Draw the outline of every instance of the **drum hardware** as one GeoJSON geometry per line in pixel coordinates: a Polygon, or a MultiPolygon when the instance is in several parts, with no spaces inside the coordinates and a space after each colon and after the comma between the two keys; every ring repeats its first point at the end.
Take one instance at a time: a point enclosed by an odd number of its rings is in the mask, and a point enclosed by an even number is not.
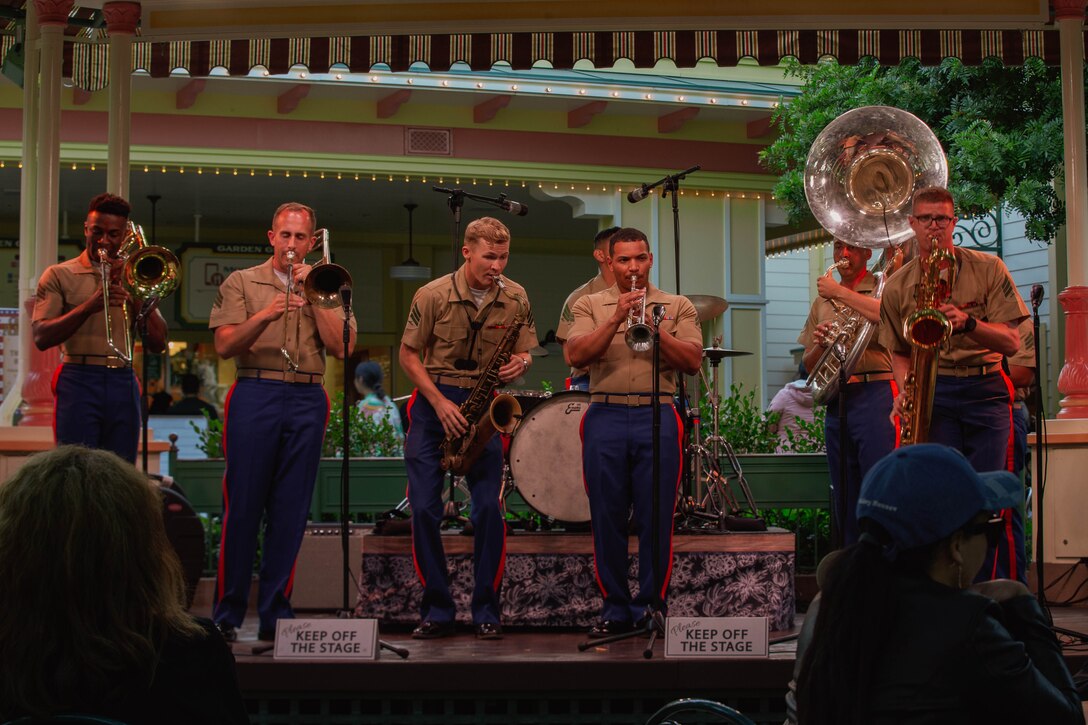
{"type": "Polygon", "coordinates": [[[704,369],[700,369],[698,378],[706,389],[711,411],[712,436],[702,437],[700,417],[696,416],[693,424],[694,442],[687,447],[696,484],[696,495],[685,497],[680,504],[680,510],[687,520],[685,524],[692,528],[706,528],[712,524],[720,531],[766,531],[766,525],[758,515],[758,510],[738,459],[729,441],[720,434],[720,403],[718,367],[725,358],[751,354],[747,352],[720,348],[720,338],[716,338],[713,346],[704,349],[704,355],[711,367],[711,381],[707,381],[704,369]],[[743,510],[732,488],[734,482],[741,491],[748,510],[743,510]],[[724,454],[732,473],[723,474],[720,462],[724,454]]]}
{"type": "Polygon", "coordinates": [[[725,311],[728,307],[727,301],[723,298],[711,295],[685,295],[695,308],[697,313],[698,322],[706,322],[715,319],[725,311]]]}

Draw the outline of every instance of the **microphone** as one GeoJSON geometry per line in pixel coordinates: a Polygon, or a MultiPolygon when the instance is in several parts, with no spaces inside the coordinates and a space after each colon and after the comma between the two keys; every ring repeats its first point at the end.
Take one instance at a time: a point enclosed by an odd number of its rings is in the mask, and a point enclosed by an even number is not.
{"type": "Polygon", "coordinates": [[[339,287],[339,293],[342,305],[345,310],[350,310],[351,306],[351,298],[352,290],[350,286],[346,284],[344,284],[339,287]]]}
{"type": "Polygon", "coordinates": [[[527,215],[528,211],[527,205],[511,200],[503,199],[500,204],[500,207],[506,211],[514,214],[518,216],[523,216],[527,215]]]}
{"type": "Polygon", "coordinates": [[[651,189],[644,184],[637,189],[631,191],[627,196],[627,200],[631,203],[636,203],[647,197],[651,193],[651,189]]]}
{"type": "Polygon", "coordinates": [[[666,309],[663,304],[655,304],[652,308],[651,317],[655,327],[659,327],[665,317],[666,309]]]}
{"type": "Polygon", "coordinates": [[[1030,298],[1032,306],[1037,310],[1043,300],[1044,294],[1044,289],[1042,284],[1033,284],[1032,286],[1030,298]]]}

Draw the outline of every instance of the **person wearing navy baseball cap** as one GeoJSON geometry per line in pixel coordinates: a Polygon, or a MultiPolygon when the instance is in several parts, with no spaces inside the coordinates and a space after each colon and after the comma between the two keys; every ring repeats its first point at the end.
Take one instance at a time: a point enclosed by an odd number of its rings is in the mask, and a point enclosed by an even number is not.
{"type": "Polygon", "coordinates": [[[802,725],[918,725],[1037,722],[1052,725],[1084,725],[1081,703],[1056,640],[1037,601],[1022,583],[1006,579],[971,584],[985,558],[989,539],[1000,532],[1002,523],[995,512],[1014,505],[1021,494],[1019,479],[1004,471],[977,473],[960,451],[937,444],[920,444],[894,450],[870,469],[862,484],[856,512],[861,533],[858,542],[839,552],[828,569],[811,641],[803,654],[797,690],[797,721],[802,725]]]}

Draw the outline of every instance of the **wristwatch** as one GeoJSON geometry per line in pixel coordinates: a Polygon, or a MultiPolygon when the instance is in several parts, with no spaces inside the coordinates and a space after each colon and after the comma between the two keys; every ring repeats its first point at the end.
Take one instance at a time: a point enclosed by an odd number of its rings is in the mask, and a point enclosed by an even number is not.
{"type": "Polygon", "coordinates": [[[968,315],[964,323],[962,330],[963,333],[971,333],[976,329],[978,321],[977,319],[970,315],[968,315]]]}

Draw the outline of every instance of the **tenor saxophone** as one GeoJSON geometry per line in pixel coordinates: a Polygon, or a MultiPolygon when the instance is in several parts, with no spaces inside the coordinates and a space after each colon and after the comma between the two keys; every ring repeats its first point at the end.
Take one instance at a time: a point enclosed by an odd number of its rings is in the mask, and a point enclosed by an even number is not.
{"type": "Polygon", "coordinates": [[[496,432],[512,433],[521,419],[522,409],[516,398],[508,394],[494,395],[500,382],[499,371],[509,360],[526,319],[526,306],[520,297],[510,293],[500,277],[494,277],[499,289],[516,303],[517,310],[513,320],[466,400],[460,406],[459,411],[469,424],[464,435],[446,437],[440,445],[442,469],[461,475],[465,475],[482,453],[487,444],[496,432]]]}
{"type": "Polygon", "coordinates": [[[927,442],[931,421],[939,348],[952,335],[953,325],[938,308],[950,298],[955,279],[956,261],[953,251],[939,248],[938,241],[935,237],[931,242],[931,249],[921,267],[921,278],[916,290],[916,310],[903,322],[903,331],[912,348],[910,368],[904,384],[905,399],[902,408],[901,446],[927,442]]]}

